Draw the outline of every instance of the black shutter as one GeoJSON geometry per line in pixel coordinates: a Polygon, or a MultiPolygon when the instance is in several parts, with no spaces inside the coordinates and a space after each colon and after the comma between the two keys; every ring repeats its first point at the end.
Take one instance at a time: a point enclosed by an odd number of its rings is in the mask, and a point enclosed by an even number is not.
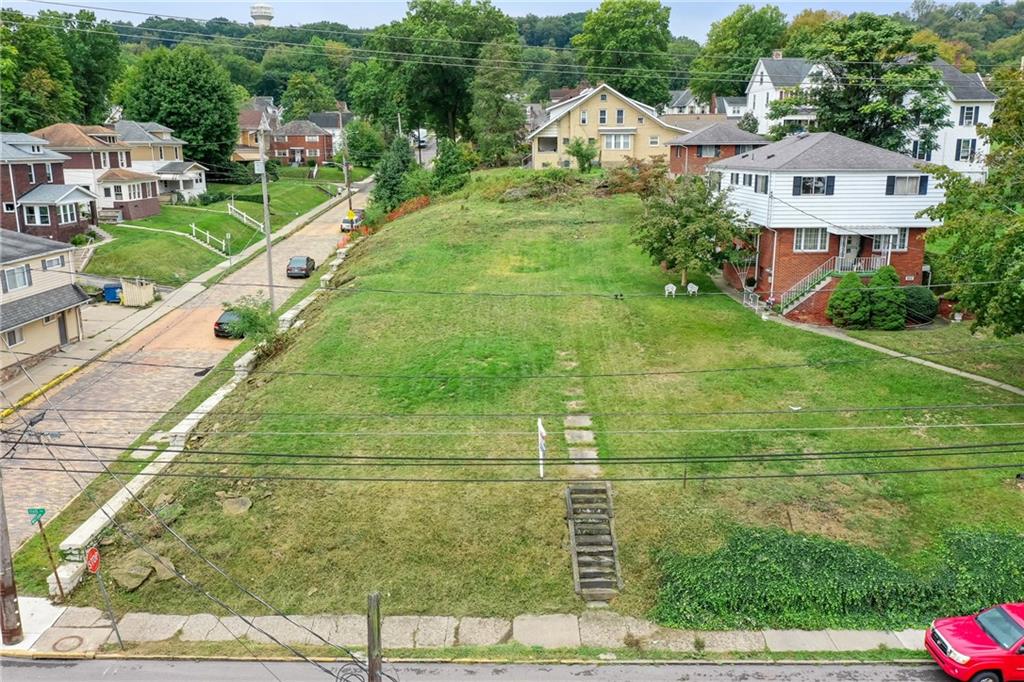
{"type": "Polygon", "coordinates": [[[932,159],[932,150],[928,147],[926,152],[925,159],[925,160],[930,162],[932,159]]]}
{"type": "Polygon", "coordinates": [[[42,261],[42,269],[43,271],[47,271],[48,269],[47,264],[47,260],[45,257],[42,261]]]}
{"type": "Polygon", "coordinates": [[[716,158],[721,156],[721,145],[715,145],[715,151],[714,155],[716,158]]]}
{"type": "Polygon", "coordinates": [[[922,175],[919,180],[919,188],[918,195],[926,195],[928,188],[929,176],[925,175],[922,175]]]}
{"type": "Polygon", "coordinates": [[[974,126],[978,125],[979,122],[980,108],[979,106],[975,106],[974,109],[974,126]]]}
{"type": "Polygon", "coordinates": [[[966,107],[961,105],[960,109],[959,120],[959,125],[963,127],[965,120],[966,107]]]}
{"type": "Polygon", "coordinates": [[[2,270],[4,271],[0,271],[0,292],[4,293],[8,292],[7,278],[6,276],[7,270],[2,270]]]}
{"type": "Polygon", "coordinates": [[[60,268],[64,268],[66,264],[65,257],[66,256],[62,255],[60,257],[60,268]]]}
{"type": "Polygon", "coordinates": [[[973,162],[975,159],[977,138],[973,138],[971,139],[969,160],[973,162]]]}
{"type": "Polygon", "coordinates": [[[27,264],[26,264],[25,268],[26,270],[26,274],[27,282],[28,286],[32,286],[32,281],[31,266],[27,264]]]}
{"type": "Polygon", "coordinates": [[[826,176],[826,188],[825,195],[834,195],[835,181],[835,176],[826,176]]]}
{"type": "Polygon", "coordinates": [[[886,187],[885,195],[894,195],[895,191],[895,184],[896,176],[891,175],[887,176],[886,187]]]}
{"type": "Polygon", "coordinates": [[[695,153],[696,158],[702,158],[702,145],[697,145],[696,148],[696,155],[695,153]]]}
{"type": "Polygon", "coordinates": [[[792,195],[797,196],[801,195],[802,180],[802,176],[794,176],[793,181],[792,195]]]}

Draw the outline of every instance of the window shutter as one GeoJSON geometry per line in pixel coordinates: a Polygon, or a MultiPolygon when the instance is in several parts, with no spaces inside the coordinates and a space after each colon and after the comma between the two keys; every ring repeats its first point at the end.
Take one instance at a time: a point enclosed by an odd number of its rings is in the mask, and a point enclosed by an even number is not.
{"type": "Polygon", "coordinates": [[[975,105],[974,110],[974,126],[978,125],[980,112],[980,107],[975,105]]]}
{"type": "Polygon", "coordinates": [[[793,181],[792,195],[797,196],[801,195],[802,180],[802,176],[794,176],[793,181]]]}
{"type": "Polygon", "coordinates": [[[696,158],[702,158],[702,152],[703,146],[701,145],[697,145],[696,148],[696,158]]]}
{"type": "Polygon", "coordinates": [[[885,195],[894,195],[895,191],[895,184],[896,176],[891,175],[887,176],[886,187],[885,195]]]}
{"type": "Polygon", "coordinates": [[[974,161],[975,159],[977,138],[971,138],[969,161],[974,161]]]}
{"type": "Polygon", "coordinates": [[[66,256],[62,255],[60,257],[60,268],[64,268],[66,264],[65,257],[66,256]]]}
{"type": "Polygon", "coordinates": [[[0,271],[0,292],[4,293],[8,293],[7,276],[7,271],[0,271]]]}
{"type": "Polygon", "coordinates": [[[826,195],[834,195],[835,181],[835,176],[826,176],[826,195]]]}
{"type": "Polygon", "coordinates": [[[26,271],[26,277],[28,285],[28,286],[32,286],[32,279],[31,266],[27,264],[26,265],[25,267],[26,271]]]}
{"type": "Polygon", "coordinates": [[[966,107],[961,105],[960,109],[959,120],[959,126],[963,126],[965,122],[966,107]]]}
{"type": "Polygon", "coordinates": [[[927,195],[929,177],[926,175],[922,175],[919,180],[919,188],[918,195],[927,195]]]}
{"type": "Polygon", "coordinates": [[[721,156],[721,145],[715,145],[714,150],[714,155],[716,158],[721,156]]]}
{"type": "Polygon", "coordinates": [[[928,148],[926,152],[925,159],[925,160],[930,162],[932,159],[932,152],[930,148],[928,148]]]}
{"type": "Polygon", "coordinates": [[[47,271],[48,269],[47,264],[47,260],[45,257],[42,261],[42,269],[43,271],[47,271]]]}

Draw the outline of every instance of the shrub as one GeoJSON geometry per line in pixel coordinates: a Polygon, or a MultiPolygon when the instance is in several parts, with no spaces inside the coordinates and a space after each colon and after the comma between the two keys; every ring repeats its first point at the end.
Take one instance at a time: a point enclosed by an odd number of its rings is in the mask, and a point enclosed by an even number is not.
{"type": "Polygon", "coordinates": [[[457,191],[468,182],[471,165],[464,156],[461,146],[450,139],[444,137],[439,144],[438,156],[435,160],[431,188],[433,193],[444,195],[457,191]]]}
{"type": "Polygon", "coordinates": [[[425,195],[430,195],[433,181],[433,173],[428,169],[421,167],[416,167],[406,173],[402,180],[402,187],[401,192],[403,201],[425,195]]]}
{"type": "Polygon", "coordinates": [[[867,291],[859,275],[852,272],[847,274],[842,278],[830,297],[826,309],[826,314],[835,326],[853,329],[864,329],[869,325],[871,309],[867,291]]]}
{"type": "Polygon", "coordinates": [[[235,302],[225,304],[224,308],[237,314],[240,317],[229,325],[229,331],[233,337],[244,337],[253,339],[258,342],[271,339],[277,334],[277,321],[272,312],[269,301],[258,295],[242,296],[235,302]]]}
{"type": "Polygon", "coordinates": [[[522,181],[507,188],[500,197],[498,201],[505,202],[526,199],[549,199],[562,197],[584,182],[577,171],[571,169],[555,168],[550,168],[537,172],[528,172],[522,181]]]}
{"type": "Polygon", "coordinates": [[[923,323],[932,321],[938,313],[939,300],[928,287],[920,286],[911,286],[904,289],[906,299],[905,303],[906,313],[906,318],[914,322],[923,323]]]}
{"type": "Polygon", "coordinates": [[[72,236],[69,243],[73,246],[79,247],[84,246],[89,243],[89,237],[85,234],[77,234],[72,236]]]}
{"type": "Polygon", "coordinates": [[[879,269],[871,279],[869,283],[870,319],[871,326],[876,329],[887,330],[900,330],[905,327],[906,301],[905,291],[901,288],[898,274],[893,266],[887,265],[879,269]]]}
{"type": "Polygon", "coordinates": [[[394,210],[387,214],[385,221],[389,222],[426,207],[430,204],[430,196],[419,196],[405,201],[394,210]]]}
{"type": "Polygon", "coordinates": [[[572,139],[565,149],[567,154],[571,156],[576,160],[579,171],[586,174],[591,168],[594,160],[598,155],[598,150],[595,144],[579,137],[572,139]]]}
{"type": "Polygon", "coordinates": [[[387,218],[387,212],[384,207],[378,204],[371,203],[367,208],[364,214],[363,224],[369,227],[376,227],[385,223],[387,218]]]}

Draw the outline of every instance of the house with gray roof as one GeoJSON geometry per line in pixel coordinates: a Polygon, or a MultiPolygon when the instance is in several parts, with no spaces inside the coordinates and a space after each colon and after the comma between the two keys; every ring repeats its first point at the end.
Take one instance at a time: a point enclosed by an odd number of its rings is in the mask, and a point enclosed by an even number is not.
{"type": "Polygon", "coordinates": [[[83,337],[80,309],[91,299],[76,285],[71,245],[56,240],[7,230],[0,230],[0,351],[0,380],[5,381],[21,371],[19,363],[29,366],[61,348],[77,341],[83,337]]]}
{"type": "Polygon", "coordinates": [[[675,175],[703,174],[707,165],[717,160],[734,156],[768,144],[768,140],[761,136],[740,129],[732,122],[715,122],[693,132],[667,140],[665,144],[669,150],[669,170],[675,175]]]}
{"type": "Polygon", "coordinates": [[[293,120],[275,129],[271,137],[269,155],[282,163],[295,166],[306,165],[321,165],[332,160],[334,153],[334,135],[310,120],[293,120]]]}
{"type": "Polygon", "coordinates": [[[801,133],[707,165],[712,181],[728,194],[728,202],[748,219],[751,230],[743,257],[727,259],[726,278],[739,288],[749,280],[751,293],[780,307],[785,315],[810,322],[828,323],[823,312],[833,284],[846,273],[855,272],[866,278],[885,265],[894,265],[904,285],[921,284],[924,270],[924,235],[936,222],[919,213],[943,201],[944,193],[916,159],[833,133],[801,133]]]}
{"type": "Polygon", "coordinates": [[[208,169],[197,162],[186,160],[184,150],[186,142],[174,136],[172,129],[152,121],[144,122],[119,120],[112,126],[119,136],[119,141],[131,148],[132,165],[138,172],[151,173],[159,178],[158,186],[159,196],[162,201],[173,201],[179,198],[186,201],[206,193],[206,173],[208,169]]]}
{"type": "MultiPolygon", "coordinates": [[[[778,122],[769,119],[768,114],[772,102],[791,96],[794,92],[812,87],[814,74],[822,72],[822,68],[802,58],[785,58],[781,50],[775,50],[771,57],[758,60],[746,89],[747,104],[746,110],[752,112],[758,120],[758,134],[768,134],[770,127],[778,122]]],[[[817,117],[812,109],[803,109],[793,115],[786,117],[782,122],[792,127],[809,127],[817,117]]]]}
{"type": "Polygon", "coordinates": [[[331,134],[333,143],[333,154],[338,154],[342,149],[344,138],[344,128],[354,119],[355,115],[347,109],[344,102],[340,102],[337,110],[310,113],[307,119],[327,132],[331,134]]]}
{"type": "Polygon", "coordinates": [[[67,242],[75,235],[87,231],[95,222],[97,197],[88,189],[65,181],[64,164],[71,157],[51,149],[49,141],[43,138],[21,133],[0,132],[0,228],[16,232],[34,234],[67,242]]]}

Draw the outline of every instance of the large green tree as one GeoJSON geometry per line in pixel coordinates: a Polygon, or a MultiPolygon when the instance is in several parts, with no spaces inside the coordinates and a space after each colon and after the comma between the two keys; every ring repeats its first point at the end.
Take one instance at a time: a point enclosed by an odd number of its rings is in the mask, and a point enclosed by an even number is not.
{"type": "Polygon", "coordinates": [[[174,129],[176,136],[188,142],[187,153],[190,157],[214,168],[227,166],[238,135],[237,116],[233,87],[227,73],[203,50],[194,46],[182,44],[173,49],[159,48],[144,55],[135,67],[133,77],[124,86],[124,118],[157,122],[174,129]]]}
{"type": "Polygon", "coordinates": [[[383,135],[368,121],[359,119],[351,122],[345,128],[345,132],[350,162],[357,166],[372,167],[378,163],[386,148],[386,144],[383,135]]]}
{"type": "Polygon", "coordinates": [[[548,101],[550,90],[559,88],[576,86],[585,76],[584,68],[578,64],[572,50],[560,50],[544,47],[527,46],[521,51],[524,68],[524,75],[527,79],[524,88],[530,101],[541,102],[548,101]]]}
{"type": "Polygon", "coordinates": [[[415,162],[412,151],[406,138],[396,136],[376,168],[375,177],[375,184],[371,194],[372,204],[380,207],[386,212],[390,212],[402,202],[405,193],[403,183],[405,176],[412,168],[415,162]]]}
{"type": "Polygon", "coordinates": [[[74,85],[74,75],[61,42],[59,31],[55,31],[51,20],[34,19],[14,10],[3,9],[0,13],[0,45],[4,76],[3,101],[0,105],[0,128],[15,131],[30,131],[57,122],[75,120],[81,110],[80,98],[74,85]]]}
{"type": "Polygon", "coordinates": [[[409,128],[409,123],[412,118],[410,109],[405,100],[406,96],[405,74],[379,59],[372,58],[365,61],[353,63],[346,74],[350,107],[361,116],[365,117],[389,131],[397,129],[397,123],[400,116],[404,123],[403,130],[409,128]]]}
{"type": "Polygon", "coordinates": [[[806,9],[793,17],[786,30],[783,40],[784,57],[803,57],[808,47],[816,41],[823,26],[829,22],[842,19],[844,15],[836,11],[821,9],[806,9]]]}
{"type": "Polygon", "coordinates": [[[604,0],[598,8],[588,13],[584,22],[582,32],[571,39],[579,61],[586,69],[588,78],[594,83],[604,81],[625,95],[654,106],[667,102],[669,97],[669,77],[672,66],[668,51],[671,38],[669,27],[670,9],[661,5],[660,0],[604,0]]]}
{"type": "Polygon", "coordinates": [[[72,81],[79,98],[80,110],[75,122],[93,124],[102,123],[109,114],[109,94],[111,87],[121,73],[122,67],[119,39],[109,22],[97,22],[94,14],[86,9],[73,14],[45,11],[39,14],[40,20],[56,28],[66,58],[72,70],[72,81]]]}
{"type": "Polygon", "coordinates": [[[943,261],[949,282],[953,283],[953,294],[965,308],[975,314],[977,326],[991,326],[996,336],[1002,337],[1024,333],[1024,143],[1024,74],[1015,68],[997,71],[992,87],[999,96],[990,126],[980,126],[980,133],[992,147],[986,159],[990,174],[985,182],[975,182],[942,166],[930,168],[945,189],[944,202],[924,212],[943,225],[929,233],[929,237],[949,241],[949,249],[943,261]]]}
{"type": "Polygon", "coordinates": [[[743,94],[749,77],[758,59],[769,56],[772,50],[781,46],[787,28],[784,15],[779,8],[769,5],[756,9],[751,5],[741,5],[738,9],[723,19],[712,24],[705,46],[693,63],[690,86],[695,94],[704,101],[709,101],[713,95],[734,96],[743,94]]]}
{"type": "Polygon", "coordinates": [[[286,89],[281,99],[281,104],[284,109],[284,120],[289,121],[307,118],[313,112],[336,110],[336,101],[332,92],[328,87],[320,82],[314,74],[308,73],[295,73],[290,78],[286,89]]]}
{"type": "Polygon", "coordinates": [[[795,96],[772,102],[770,117],[779,121],[798,107],[811,106],[816,110],[815,129],[833,132],[896,151],[904,151],[912,134],[929,146],[934,145],[938,131],[944,126],[949,112],[945,97],[946,88],[938,71],[931,66],[936,54],[934,45],[913,43],[914,28],[889,17],[860,12],[848,18],[825,24],[817,41],[807,48],[805,57],[823,67],[812,75],[813,87],[798,92],[795,96]]]}
{"type": "Polygon", "coordinates": [[[700,43],[688,37],[674,37],[668,45],[671,72],[669,80],[669,89],[678,90],[687,87],[691,76],[692,64],[700,52],[700,43]]]}
{"type": "Polygon", "coordinates": [[[471,86],[472,106],[470,121],[481,156],[487,164],[498,165],[508,162],[510,156],[522,142],[525,132],[525,109],[520,97],[521,79],[518,72],[507,68],[507,64],[519,59],[521,51],[517,44],[495,41],[485,46],[481,53],[481,66],[477,69],[471,86]]]}

